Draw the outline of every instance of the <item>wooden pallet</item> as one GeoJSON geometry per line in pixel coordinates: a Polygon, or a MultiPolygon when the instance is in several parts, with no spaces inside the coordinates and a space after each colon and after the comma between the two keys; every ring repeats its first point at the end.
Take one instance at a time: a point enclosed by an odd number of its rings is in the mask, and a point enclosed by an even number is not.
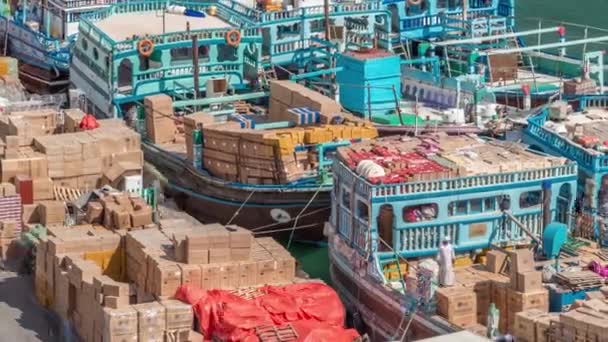
{"type": "Polygon", "coordinates": [[[565,286],[575,291],[580,290],[589,289],[599,287],[603,285],[603,278],[599,275],[591,271],[583,271],[579,272],[562,272],[555,275],[556,281],[560,284],[565,286]]]}
{"type": "Polygon", "coordinates": [[[260,290],[259,288],[251,287],[249,288],[242,288],[234,290],[233,289],[230,293],[232,294],[248,300],[254,299],[261,296],[265,294],[265,293],[260,290]]]}
{"type": "Polygon", "coordinates": [[[297,333],[291,324],[289,324],[279,327],[268,325],[260,326],[255,329],[257,335],[261,342],[283,342],[294,341],[298,339],[298,335],[297,333]]]}
{"type": "Polygon", "coordinates": [[[82,192],[80,190],[71,188],[56,186],[54,188],[54,196],[55,200],[67,202],[76,200],[80,197],[82,196],[82,192]]]}

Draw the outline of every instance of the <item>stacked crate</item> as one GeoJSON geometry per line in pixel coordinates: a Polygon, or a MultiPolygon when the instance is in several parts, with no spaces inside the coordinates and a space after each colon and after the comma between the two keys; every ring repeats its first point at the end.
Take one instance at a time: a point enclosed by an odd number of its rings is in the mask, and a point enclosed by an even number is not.
{"type": "Polygon", "coordinates": [[[202,133],[202,128],[208,125],[213,124],[215,120],[214,116],[208,113],[199,112],[188,115],[183,117],[184,129],[185,141],[188,159],[188,160],[192,162],[196,159],[194,157],[193,142],[193,131],[197,129],[201,129],[201,135],[202,133]]]}
{"type": "Polygon", "coordinates": [[[334,115],[340,115],[342,109],[339,103],[334,100],[304,86],[291,81],[272,81],[270,84],[270,92],[269,115],[271,120],[275,121],[292,120],[293,116],[287,112],[291,108],[302,107],[306,107],[311,110],[319,113],[319,121],[322,123],[330,123],[331,119],[334,115]]]}
{"type": "Polygon", "coordinates": [[[464,328],[473,325],[477,324],[477,305],[475,292],[471,288],[463,287],[450,287],[448,288],[442,288],[437,290],[437,305],[438,313],[452,323],[464,328]]]}
{"type": "Polygon", "coordinates": [[[548,291],[542,287],[542,277],[540,272],[534,270],[534,257],[533,252],[527,249],[520,249],[507,252],[510,260],[510,287],[507,292],[507,320],[508,330],[512,332],[515,322],[515,317],[518,312],[533,309],[537,309],[545,312],[549,312],[549,304],[548,291]]]}
{"type": "Polygon", "coordinates": [[[530,310],[523,311],[516,314],[514,324],[512,328],[513,335],[517,338],[518,341],[527,342],[544,342],[549,340],[547,334],[551,323],[551,321],[559,321],[559,315],[554,313],[553,314],[537,309],[532,309],[530,310]]]}
{"type": "Polygon", "coordinates": [[[149,96],[144,99],[146,126],[146,131],[149,139],[156,144],[160,144],[172,142],[175,138],[176,126],[174,119],[174,114],[172,104],[172,99],[168,95],[160,94],[159,95],[149,96]]]}

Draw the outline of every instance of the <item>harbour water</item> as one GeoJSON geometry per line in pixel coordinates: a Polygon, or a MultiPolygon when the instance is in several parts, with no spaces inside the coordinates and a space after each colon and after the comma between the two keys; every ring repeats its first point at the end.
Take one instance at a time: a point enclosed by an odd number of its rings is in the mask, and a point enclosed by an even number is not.
{"type": "MultiPolygon", "coordinates": [[[[517,16],[523,18],[517,22],[521,29],[529,29],[537,27],[540,18],[545,26],[556,25],[560,22],[581,23],[591,26],[601,27],[605,26],[604,14],[608,13],[608,1],[587,1],[576,3],[566,0],[526,0],[528,1],[518,1],[516,11],[517,16]]],[[[304,243],[296,243],[291,246],[290,250],[299,261],[304,270],[313,277],[330,282],[329,276],[327,246],[304,243]]],[[[585,31],[581,28],[580,32],[572,32],[568,34],[569,39],[582,39],[585,31]]],[[[606,45],[588,45],[588,50],[608,49],[606,45]]],[[[582,52],[572,49],[568,54],[577,55],[582,52]]],[[[536,43],[529,40],[528,44],[536,43]]]]}

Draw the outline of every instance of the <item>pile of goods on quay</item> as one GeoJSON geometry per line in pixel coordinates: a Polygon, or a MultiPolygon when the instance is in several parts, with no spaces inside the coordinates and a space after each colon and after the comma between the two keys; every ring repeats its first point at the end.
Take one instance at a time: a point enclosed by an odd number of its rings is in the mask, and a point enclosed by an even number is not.
{"type": "Polygon", "coordinates": [[[234,225],[202,224],[181,211],[173,218],[160,218],[156,202],[142,185],[143,154],[140,147],[140,135],[126,127],[122,120],[96,120],[79,110],[54,111],[45,109],[0,116],[0,136],[3,142],[0,163],[0,248],[2,261],[19,259],[32,261],[36,297],[40,304],[50,309],[84,341],[198,341],[214,339],[237,340],[243,336],[264,339],[290,334],[300,341],[312,336],[325,336],[333,340],[350,341],[359,336],[356,331],[343,328],[345,310],[336,293],[322,282],[296,276],[296,261],[285,248],[271,238],[257,238],[249,231],[234,225]],[[257,315],[254,324],[247,320],[257,315]],[[246,307],[250,309],[249,314],[241,310],[246,307]],[[205,310],[211,306],[216,307],[210,312],[205,310]]]}

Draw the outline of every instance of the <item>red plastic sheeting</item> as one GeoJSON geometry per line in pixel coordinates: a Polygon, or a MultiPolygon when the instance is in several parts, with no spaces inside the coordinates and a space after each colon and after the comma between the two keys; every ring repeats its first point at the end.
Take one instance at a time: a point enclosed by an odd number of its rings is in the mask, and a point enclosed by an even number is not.
{"type": "Polygon", "coordinates": [[[99,127],[99,124],[93,115],[89,114],[88,114],[83,117],[83,118],[80,123],[80,128],[86,130],[90,130],[95,129],[99,127]]]}
{"type": "Polygon", "coordinates": [[[345,310],[336,292],[325,284],[317,283],[304,283],[282,286],[265,286],[261,288],[262,295],[254,299],[246,299],[232,294],[224,290],[203,290],[186,285],[180,287],[176,294],[176,298],[192,305],[199,322],[199,330],[204,332],[207,340],[213,336],[225,341],[240,341],[253,342],[260,341],[255,332],[256,327],[267,325],[284,326],[288,323],[298,332],[298,339],[294,341],[309,342],[334,341],[339,342],[350,342],[359,336],[355,330],[343,328],[345,316],[345,310]]]}

